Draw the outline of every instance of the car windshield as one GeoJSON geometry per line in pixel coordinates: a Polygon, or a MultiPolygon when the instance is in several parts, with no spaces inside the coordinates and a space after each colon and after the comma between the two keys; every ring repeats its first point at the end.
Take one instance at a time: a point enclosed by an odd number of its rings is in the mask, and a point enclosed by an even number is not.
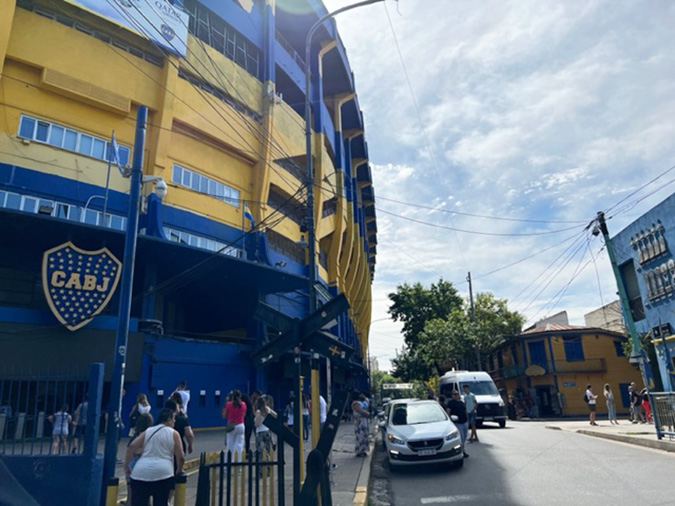
{"type": "Polygon", "coordinates": [[[400,403],[394,405],[391,420],[392,425],[408,425],[430,423],[443,421],[447,419],[446,415],[438,403],[400,403]]]}
{"type": "Polygon", "coordinates": [[[478,395],[499,395],[499,392],[496,387],[494,383],[490,381],[479,381],[470,383],[470,389],[473,394],[478,395]]]}

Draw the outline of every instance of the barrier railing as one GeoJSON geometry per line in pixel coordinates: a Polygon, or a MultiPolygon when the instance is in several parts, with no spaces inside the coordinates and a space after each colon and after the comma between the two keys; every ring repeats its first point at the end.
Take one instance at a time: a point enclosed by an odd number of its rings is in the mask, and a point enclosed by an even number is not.
{"type": "Polygon", "coordinates": [[[665,435],[669,436],[671,439],[675,438],[675,393],[671,392],[650,392],[649,395],[651,409],[653,414],[655,427],[659,441],[665,435]]]}
{"type": "Polygon", "coordinates": [[[218,453],[201,453],[196,501],[195,506],[253,506],[284,506],[285,502],[283,472],[283,454],[275,455],[274,451],[268,452],[252,452],[248,454],[244,451],[240,454],[222,451],[218,453]]]}

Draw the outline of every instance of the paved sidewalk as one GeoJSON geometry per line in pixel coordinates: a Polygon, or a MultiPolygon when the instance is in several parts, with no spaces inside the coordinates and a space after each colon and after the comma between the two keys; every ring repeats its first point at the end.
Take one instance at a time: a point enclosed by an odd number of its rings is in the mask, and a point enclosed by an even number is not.
{"type": "Polygon", "coordinates": [[[608,421],[597,421],[598,426],[591,426],[588,420],[581,421],[559,420],[550,420],[545,422],[546,428],[558,430],[570,431],[590,436],[602,438],[650,448],[671,452],[675,452],[675,439],[672,439],[667,436],[660,440],[657,439],[656,432],[653,424],[633,424],[624,419],[619,421],[619,425],[610,424],[608,421]]]}
{"type": "MultiPolygon", "coordinates": [[[[354,449],[354,438],[353,423],[344,421],[340,426],[333,445],[332,456],[331,489],[334,506],[362,506],[366,504],[373,443],[371,438],[371,451],[367,457],[356,457],[354,449]]],[[[186,504],[190,506],[195,505],[200,452],[221,451],[224,447],[225,434],[224,430],[202,430],[196,429],[195,433],[194,452],[186,457],[185,471],[188,476],[186,499],[186,504]]],[[[286,446],[285,452],[286,468],[285,476],[286,504],[292,506],[292,474],[293,454],[291,446],[286,446]]],[[[128,438],[123,438],[118,449],[118,457],[123,460],[128,438]]],[[[123,483],[118,494],[120,500],[126,499],[126,489],[123,483]]],[[[116,470],[116,476],[123,477],[122,464],[118,464],[116,470]]],[[[304,446],[305,460],[311,449],[308,444],[304,446]]]]}

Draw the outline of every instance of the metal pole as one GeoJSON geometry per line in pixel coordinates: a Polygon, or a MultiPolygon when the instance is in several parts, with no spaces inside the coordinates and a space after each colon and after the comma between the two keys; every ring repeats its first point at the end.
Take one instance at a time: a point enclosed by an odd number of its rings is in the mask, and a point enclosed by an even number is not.
{"type": "Polygon", "coordinates": [[[620,301],[626,323],[632,343],[633,353],[631,358],[637,359],[639,363],[643,381],[646,388],[649,388],[649,383],[643,362],[641,351],[641,346],[630,307],[626,290],[620,274],[612,241],[609,236],[608,230],[603,212],[597,212],[597,220],[599,227],[604,239],[610,261],[618,288],[620,301]]]}
{"type": "MultiPolygon", "coordinates": [[[[468,283],[469,287],[470,303],[470,311],[471,315],[472,329],[475,330],[475,310],[473,298],[472,285],[471,274],[469,271],[466,279],[468,283]]],[[[476,336],[475,351],[477,364],[476,367],[477,370],[482,370],[481,363],[481,356],[477,336],[476,336]]]]}
{"type": "Polygon", "coordinates": [[[114,139],[114,129],[112,132],[111,139],[110,150],[108,154],[107,174],[103,211],[103,220],[104,226],[108,227],[108,223],[106,218],[108,203],[109,189],[111,166],[112,161],[111,156],[114,152],[112,144],[112,139],[114,139]]]}
{"type": "Polygon", "coordinates": [[[118,318],[118,326],[116,335],[109,405],[107,411],[108,415],[104,459],[103,483],[107,483],[109,478],[114,477],[117,454],[118,431],[121,418],[121,412],[122,390],[124,382],[127,343],[128,337],[133,283],[134,263],[137,239],[139,216],[139,206],[142,181],[142,173],[147,115],[147,106],[138,106],[133,159],[130,186],[129,203],[126,236],[120,288],[120,298],[118,318]]]}

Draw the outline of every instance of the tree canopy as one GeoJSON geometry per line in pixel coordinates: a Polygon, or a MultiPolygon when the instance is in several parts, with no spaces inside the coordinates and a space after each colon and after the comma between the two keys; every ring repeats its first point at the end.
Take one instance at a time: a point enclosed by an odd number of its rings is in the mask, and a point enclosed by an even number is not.
{"type": "Polygon", "coordinates": [[[463,301],[452,284],[442,280],[427,289],[419,283],[412,285],[405,284],[398,287],[396,293],[388,295],[393,303],[389,312],[395,320],[404,322],[405,345],[392,361],[395,375],[405,381],[424,380],[442,374],[453,367],[482,368],[478,361],[478,355],[483,359],[496,348],[505,337],[517,334],[521,331],[525,318],[517,312],[509,311],[506,299],[499,299],[489,292],[477,293],[472,316],[469,302],[463,301]]]}

